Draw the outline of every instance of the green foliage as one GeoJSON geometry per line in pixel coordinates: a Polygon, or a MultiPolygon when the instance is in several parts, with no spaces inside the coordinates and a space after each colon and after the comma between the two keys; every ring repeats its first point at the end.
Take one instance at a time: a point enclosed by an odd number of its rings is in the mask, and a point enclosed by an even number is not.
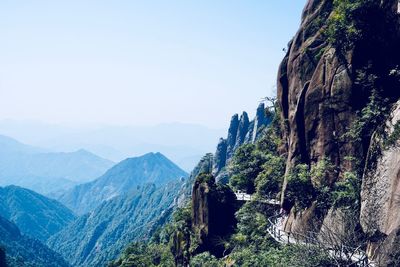
{"type": "Polygon", "coordinates": [[[251,202],[247,202],[249,203],[244,204],[240,210],[236,213],[236,217],[238,221],[237,228],[237,232],[232,236],[231,245],[231,249],[239,250],[248,247],[252,247],[256,251],[261,250],[265,250],[275,246],[275,242],[266,234],[268,226],[269,226],[268,217],[271,217],[274,213],[273,208],[251,202]]]}
{"type": "MultiPolygon", "coordinates": [[[[154,185],[146,185],[126,195],[119,196],[112,199],[101,204],[94,212],[80,217],[48,240],[47,243],[50,247],[63,255],[70,260],[71,264],[75,266],[83,265],[96,266],[104,266],[108,261],[116,259],[128,244],[140,240],[148,240],[159,226],[164,224],[170,220],[173,210],[170,208],[182,186],[182,181],[175,181],[158,188],[154,185]],[[99,252],[98,247],[102,248],[99,252]]],[[[170,238],[165,236],[164,239],[170,238]]]]}
{"type": "Polygon", "coordinates": [[[190,262],[190,266],[193,267],[223,267],[224,265],[223,263],[209,253],[208,252],[204,252],[204,253],[199,254],[192,258],[190,262]]]}
{"type": "Polygon", "coordinates": [[[351,137],[357,141],[362,141],[362,138],[366,136],[371,136],[372,132],[376,129],[377,126],[382,124],[386,117],[387,111],[387,107],[386,102],[378,94],[377,90],[373,90],[368,102],[367,106],[362,109],[360,113],[359,119],[355,122],[353,127],[350,129],[349,134],[351,137]]]}
{"type": "Polygon", "coordinates": [[[249,267],[253,266],[257,267],[268,266],[268,255],[267,253],[263,253],[261,252],[257,253],[250,248],[244,248],[244,249],[236,251],[235,251],[229,256],[229,260],[234,263],[232,266],[238,266],[249,267]]]}
{"type": "Polygon", "coordinates": [[[268,198],[274,198],[278,192],[280,192],[281,187],[283,180],[285,169],[285,159],[281,156],[276,156],[271,154],[265,155],[265,162],[263,165],[263,169],[258,175],[255,180],[256,188],[257,195],[268,198]]]}
{"type": "Polygon", "coordinates": [[[57,201],[48,198],[30,190],[16,186],[9,186],[2,188],[0,186],[0,214],[9,220],[12,220],[18,226],[22,233],[38,239],[45,242],[50,236],[56,233],[73,221],[75,219],[75,215],[67,208],[57,201]]]}
{"type": "Polygon", "coordinates": [[[159,266],[179,266],[184,265],[189,261],[190,255],[194,249],[191,245],[196,244],[191,225],[191,206],[189,202],[185,207],[177,209],[173,214],[171,222],[163,226],[160,230],[156,231],[149,242],[135,242],[131,244],[120,257],[120,258],[109,265],[110,267],[159,266]]]}
{"type": "Polygon", "coordinates": [[[266,260],[264,266],[290,266],[303,267],[326,266],[324,267],[332,266],[336,266],[331,259],[327,253],[327,252],[317,248],[318,247],[308,247],[300,245],[292,245],[290,246],[284,246],[278,249],[273,249],[268,252],[265,258],[266,260]]]}
{"type": "Polygon", "coordinates": [[[197,249],[198,243],[196,236],[193,231],[192,226],[192,208],[189,202],[185,207],[176,210],[173,215],[173,220],[170,224],[173,230],[168,242],[167,246],[171,252],[174,258],[175,265],[187,265],[190,259],[192,253],[197,249]]]}
{"type": "Polygon", "coordinates": [[[322,186],[318,188],[317,187],[316,207],[316,211],[317,215],[325,215],[327,211],[331,208],[333,203],[332,196],[332,188],[328,186],[322,186]]]}
{"type": "Polygon", "coordinates": [[[149,244],[149,245],[142,243],[133,243],[127,248],[120,259],[115,262],[109,264],[110,267],[118,266],[123,267],[148,267],[159,266],[168,267],[174,265],[174,261],[172,255],[168,249],[164,246],[156,244],[149,244]]]}
{"type": "Polygon", "coordinates": [[[289,203],[296,206],[297,208],[302,209],[309,207],[316,195],[314,188],[311,182],[311,174],[308,165],[304,164],[299,164],[294,168],[288,177],[288,182],[286,190],[286,195],[285,200],[289,203]]]}
{"type": "Polygon", "coordinates": [[[255,189],[254,182],[257,176],[262,170],[263,159],[261,154],[257,152],[255,144],[245,144],[238,149],[235,153],[230,166],[230,169],[233,174],[230,179],[230,183],[231,187],[237,190],[241,190],[250,193],[254,193],[255,189]]]}
{"type": "Polygon", "coordinates": [[[327,180],[328,175],[332,174],[336,172],[336,168],[332,163],[331,161],[326,158],[322,158],[324,159],[319,160],[316,164],[312,165],[310,172],[311,178],[314,186],[318,188],[326,185],[328,181],[327,180]]]}
{"type": "Polygon", "coordinates": [[[251,194],[256,193],[262,197],[275,197],[280,190],[284,176],[285,162],[284,158],[278,155],[277,151],[281,141],[280,135],[281,135],[279,115],[279,109],[276,109],[273,113],[271,110],[269,116],[272,117],[272,122],[264,131],[257,142],[254,144],[246,144],[240,147],[236,152],[229,167],[231,175],[230,182],[230,186],[236,190],[244,191],[251,194]]]}
{"type": "Polygon", "coordinates": [[[214,183],[215,181],[215,180],[212,174],[208,173],[200,173],[196,179],[199,183],[214,183]]]}
{"type": "Polygon", "coordinates": [[[351,172],[346,172],[342,181],[337,182],[333,191],[332,192],[332,197],[333,205],[336,207],[350,208],[357,209],[360,204],[361,182],[357,175],[351,172]]]}
{"type": "Polygon", "coordinates": [[[351,47],[356,40],[360,38],[361,33],[357,27],[354,17],[354,12],[361,7],[363,0],[333,0],[334,9],[328,22],[328,26],[327,30],[328,40],[337,47],[341,49],[345,50],[351,47]]]}
{"type": "Polygon", "coordinates": [[[363,30],[364,24],[363,17],[365,17],[365,10],[376,4],[377,1],[371,0],[333,0],[333,11],[328,21],[328,26],[326,30],[328,41],[343,53],[352,48],[356,42],[363,38],[363,30]]]}
{"type": "Polygon", "coordinates": [[[292,245],[290,246],[286,246],[271,248],[258,252],[254,252],[251,248],[247,248],[233,252],[225,262],[232,263],[228,266],[265,267],[263,266],[280,267],[286,266],[295,267],[335,266],[327,253],[317,248],[307,247],[299,245],[292,245]]]}
{"type": "Polygon", "coordinates": [[[393,131],[384,142],[385,147],[390,147],[395,145],[400,138],[400,121],[399,121],[395,123],[393,131]]]}
{"type": "Polygon", "coordinates": [[[65,260],[58,254],[50,249],[38,240],[22,235],[16,225],[0,216],[0,263],[4,262],[4,256],[7,255],[7,262],[9,266],[40,266],[47,267],[54,266],[65,267],[69,266],[65,260]]]}

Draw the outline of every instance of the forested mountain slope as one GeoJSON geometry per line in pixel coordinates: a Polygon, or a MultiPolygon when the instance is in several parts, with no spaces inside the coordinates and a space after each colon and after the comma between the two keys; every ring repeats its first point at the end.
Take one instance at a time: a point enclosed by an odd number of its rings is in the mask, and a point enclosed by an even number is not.
{"type": "Polygon", "coordinates": [[[78,214],[84,214],[94,209],[104,201],[135,190],[140,186],[151,183],[159,187],[171,181],[187,176],[188,174],[160,153],[149,153],[143,156],[127,159],[119,163],[109,170],[103,175],[94,181],[86,184],[78,185],[61,196],[59,200],[78,214]]]}
{"type": "Polygon", "coordinates": [[[27,189],[15,186],[9,186],[5,187],[0,187],[0,216],[1,216],[16,224],[24,235],[27,235],[45,242],[47,238],[64,228],[64,227],[75,219],[75,215],[67,208],[55,200],[50,199],[32,191],[27,189]]]}
{"type": "Polygon", "coordinates": [[[151,237],[155,230],[160,226],[164,225],[169,219],[173,210],[177,203],[177,196],[183,184],[182,180],[176,180],[167,183],[160,187],[153,184],[147,184],[124,195],[119,196],[103,203],[97,208],[91,212],[81,217],[57,234],[48,241],[49,246],[60,253],[66,258],[70,259],[73,266],[104,266],[119,255],[125,246],[131,242],[139,240],[145,240],[151,237]]]}
{"type": "MultiPolygon", "coordinates": [[[[39,241],[35,239],[27,237],[21,234],[17,226],[0,216],[0,247],[2,247],[6,255],[7,264],[11,267],[18,266],[26,267],[24,266],[63,267],[70,266],[61,256],[50,249],[39,241]]],[[[0,264],[1,262],[1,254],[0,256],[0,264]]]]}

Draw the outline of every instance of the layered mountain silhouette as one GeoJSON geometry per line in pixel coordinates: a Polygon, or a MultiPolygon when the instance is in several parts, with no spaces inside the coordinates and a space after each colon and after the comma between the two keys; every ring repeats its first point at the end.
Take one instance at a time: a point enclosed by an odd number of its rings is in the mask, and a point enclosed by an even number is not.
{"type": "Polygon", "coordinates": [[[129,158],[119,163],[110,169],[103,175],[94,181],[74,187],[59,197],[58,200],[78,214],[84,214],[93,210],[103,202],[138,189],[145,184],[154,184],[158,187],[162,186],[170,182],[187,176],[187,173],[180,168],[166,157],[160,153],[149,153],[139,157],[129,158]]]}
{"type": "Polygon", "coordinates": [[[0,135],[0,185],[16,185],[31,189],[42,194],[48,194],[57,192],[73,186],[80,183],[90,181],[100,176],[115,163],[99,157],[85,150],[79,150],[75,152],[63,153],[65,152],[50,152],[43,149],[23,144],[9,137],[0,135]]]}

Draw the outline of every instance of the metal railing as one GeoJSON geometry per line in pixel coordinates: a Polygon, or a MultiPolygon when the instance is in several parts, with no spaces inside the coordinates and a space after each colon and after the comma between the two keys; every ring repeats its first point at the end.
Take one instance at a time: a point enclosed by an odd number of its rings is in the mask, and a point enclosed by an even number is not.
{"type": "Polygon", "coordinates": [[[265,203],[271,205],[280,205],[280,201],[279,201],[275,199],[263,198],[257,197],[253,195],[241,192],[242,191],[237,191],[236,193],[235,191],[236,199],[239,201],[253,201],[265,203]]]}
{"type": "Polygon", "coordinates": [[[318,234],[314,232],[307,232],[301,233],[291,232],[287,232],[283,230],[283,222],[285,218],[281,215],[283,214],[279,214],[268,218],[269,227],[268,225],[267,231],[273,239],[279,243],[287,245],[293,244],[309,246],[312,246],[325,251],[332,257],[336,259],[345,260],[350,261],[357,266],[376,266],[373,262],[369,261],[366,252],[359,248],[353,248],[348,246],[342,245],[335,247],[330,244],[322,242],[317,238],[318,234]]]}

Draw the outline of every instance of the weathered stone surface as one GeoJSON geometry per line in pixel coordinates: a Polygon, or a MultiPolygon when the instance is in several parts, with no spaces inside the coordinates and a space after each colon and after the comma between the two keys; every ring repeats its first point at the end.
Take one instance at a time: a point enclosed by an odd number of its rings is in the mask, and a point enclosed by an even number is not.
{"type": "Polygon", "coordinates": [[[236,114],[232,117],[227,138],[225,139],[221,138],[219,142],[214,156],[213,173],[216,177],[216,181],[219,183],[227,183],[229,180],[229,173],[225,168],[232,158],[235,152],[241,145],[256,142],[260,135],[263,129],[269,125],[272,119],[266,115],[264,102],[258,106],[255,118],[250,122],[247,112],[243,112],[240,117],[236,114]]]}
{"type": "Polygon", "coordinates": [[[258,139],[260,132],[260,130],[271,122],[271,118],[267,118],[265,110],[265,105],[264,103],[260,103],[257,109],[255,119],[254,119],[252,127],[250,127],[249,133],[249,137],[251,137],[251,139],[247,141],[253,143],[258,139]]]}
{"type": "Polygon", "coordinates": [[[194,183],[192,195],[192,226],[199,242],[199,246],[196,253],[207,251],[217,256],[222,256],[224,249],[223,245],[215,243],[218,238],[222,238],[232,233],[236,224],[235,214],[236,210],[236,197],[229,187],[222,185],[216,185],[214,177],[210,174],[203,173],[198,176],[195,183],[194,183]]]}
{"type": "MultiPolygon", "coordinates": [[[[329,159],[340,171],[329,173],[316,183],[331,186],[342,178],[344,173],[355,169],[354,163],[348,160],[349,155],[355,157],[364,165],[370,145],[370,137],[366,137],[360,142],[354,142],[346,135],[357,116],[357,112],[366,106],[370,92],[357,83],[358,72],[366,67],[372,68],[382,82],[379,84],[381,92],[392,101],[399,98],[399,86],[387,74],[400,63],[399,46],[400,42],[399,17],[396,13],[397,7],[397,0],[376,1],[377,8],[368,11],[372,17],[365,17],[364,23],[370,24],[363,33],[363,38],[345,53],[338,51],[328,42],[324,32],[327,21],[333,10],[332,1],[326,0],[309,0],[303,12],[301,26],[294,38],[289,44],[287,54],[281,64],[278,76],[278,101],[282,110],[283,136],[284,143],[280,149],[287,157],[286,178],[296,164],[304,163],[310,166],[323,159],[329,159]],[[323,22],[316,27],[316,21],[323,22]]],[[[392,215],[385,215],[389,209],[397,208],[394,204],[397,183],[393,182],[400,164],[399,150],[394,150],[389,157],[391,162],[385,169],[386,175],[393,178],[378,179],[377,188],[386,188],[378,197],[368,200],[370,193],[364,192],[364,206],[369,205],[365,210],[380,208],[380,212],[365,215],[365,221],[372,222],[376,221],[377,229],[383,233],[395,235],[400,220],[396,213],[392,215]]],[[[311,208],[301,212],[296,212],[288,206],[289,216],[286,223],[286,230],[295,232],[306,228],[317,219],[311,208]]],[[[340,221],[340,216],[329,215],[321,220],[325,224],[330,224],[334,221],[340,221]]],[[[284,205],[287,179],[285,179],[281,196],[284,205]]],[[[392,242],[398,242],[393,237],[392,242]]],[[[388,159],[384,158],[387,164],[388,159]]]]}
{"type": "MultiPolygon", "coordinates": [[[[353,83],[352,76],[351,53],[346,61],[340,60],[335,50],[327,43],[320,30],[312,32],[311,28],[312,20],[326,12],[331,12],[331,1],[309,1],[303,13],[303,19],[300,29],[292,41],[287,55],[281,65],[278,80],[278,99],[281,106],[283,119],[286,122],[284,136],[287,154],[287,167],[288,171],[298,162],[310,164],[317,162],[323,158],[327,157],[344,171],[346,162],[341,159],[346,155],[350,155],[353,148],[344,142],[338,143],[338,137],[344,135],[356,114],[352,111],[351,98],[351,90],[353,83]],[[321,53],[321,48],[325,48],[320,59],[316,59],[316,54],[321,53]]],[[[327,177],[329,183],[335,182],[338,176],[327,177]]]]}
{"type": "Polygon", "coordinates": [[[226,166],[227,156],[227,142],[225,139],[221,138],[218,143],[214,158],[213,169],[213,173],[218,173],[226,166]]]}
{"type": "Polygon", "coordinates": [[[250,122],[248,116],[249,115],[245,112],[244,111],[240,117],[240,119],[239,124],[237,132],[236,141],[233,151],[235,151],[244,143],[245,139],[246,136],[249,130],[249,126],[250,122]]]}
{"type": "Polygon", "coordinates": [[[231,158],[234,152],[239,125],[239,118],[238,114],[235,114],[231,119],[230,126],[228,130],[227,143],[227,154],[226,159],[231,158]]]}
{"type": "MultiPolygon", "coordinates": [[[[386,265],[391,259],[390,255],[395,253],[394,249],[398,249],[399,247],[394,248],[394,244],[399,242],[400,228],[400,142],[398,141],[394,145],[383,151],[376,164],[372,170],[368,170],[364,175],[362,187],[361,222],[364,230],[369,236],[373,237],[369,246],[369,252],[373,258],[378,258],[382,265],[386,265]]],[[[392,113],[390,118],[387,123],[388,135],[393,134],[395,124],[400,122],[400,102],[398,102],[392,113]]],[[[381,146],[384,141],[376,136],[373,146],[381,146]]]]}

